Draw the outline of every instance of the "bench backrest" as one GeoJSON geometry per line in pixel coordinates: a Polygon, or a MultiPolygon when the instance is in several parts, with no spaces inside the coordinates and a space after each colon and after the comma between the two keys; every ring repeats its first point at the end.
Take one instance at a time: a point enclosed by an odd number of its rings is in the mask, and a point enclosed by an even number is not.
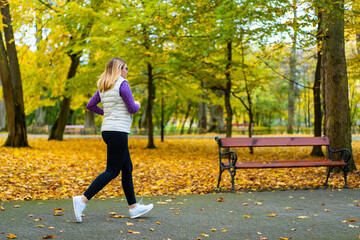
{"type": "Polygon", "coordinates": [[[218,141],[219,146],[224,148],[231,147],[265,147],[288,146],[329,146],[329,141],[328,137],[324,136],[325,137],[270,137],[248,138],[216,138],[217,143],[218,141]]]}
{"type": "Polygon", "coordinates": [[[83,128],[85,128],[85,126],[83,125],[67,125],[66,124],[65,129],[83,128]]]}

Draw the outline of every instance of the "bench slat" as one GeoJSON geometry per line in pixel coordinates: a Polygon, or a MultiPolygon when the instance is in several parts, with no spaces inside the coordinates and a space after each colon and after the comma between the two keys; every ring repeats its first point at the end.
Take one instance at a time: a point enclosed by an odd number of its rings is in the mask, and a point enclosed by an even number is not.
{"type": "MultiPolygon", "coordinates": [[[[344,166],[348,165],[346,163],[342,161],[320,160],[296,160],[292,161],[273,161],[267,162],[263,161],[243,162],[237,162],[236,164],[236,168],[239,169],[246,169],[265,168],[279,168],[300,167],[318,167],[325,166],[323,167],[338,166],[344,166]]],[[[229,162],[222,162],[223,166],[227,167],[228,165],[229,167],[229,162]]]]}
{"type": "Polygon", "coordinates": [[[325,146],[329,145],[329,141],[327,137],[283,137],[279,138],[267,137],[263,137],[259,138],[224,138],[220,139],[221,143],[221,147],[271,147],[292,146],[325,146]]]}

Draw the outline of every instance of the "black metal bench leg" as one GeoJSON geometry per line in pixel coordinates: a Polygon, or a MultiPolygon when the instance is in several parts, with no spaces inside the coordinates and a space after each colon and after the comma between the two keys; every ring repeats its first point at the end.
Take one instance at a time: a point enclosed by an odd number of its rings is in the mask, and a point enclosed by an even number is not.
{"type": "Polygon", "coordinates": [[[344,178],[345,184],[343,188],[349,188],[348,184],[347,183],[347,177],[348,167],[344,167],[346,168],[342,168],[342,169],[344,173],[344,178]]]}
{"type": "Polygon", "coordinates": [[[232,190],[232,191],[230,192],[235,193],[234,181],[236,173],[236,169],[231,169],[233,170],[229,169],[228,170],[231,176],[232,190]]]}
{"type": "Polygon", "coordinates": [[[328,180],[330,176],[331,170],[332,172],[333,167],[328,167],[327,174],[326,182],[324,184],[325,187],[329,186],[328,185],[328,180]]]}
{"type": "Polygon", "coordinates": [[[217,188],[219,188],[221,180],[221,176],[223,172],[225,169],[221,168],[220,168],[219,172],[218,183],[217,188]]]}

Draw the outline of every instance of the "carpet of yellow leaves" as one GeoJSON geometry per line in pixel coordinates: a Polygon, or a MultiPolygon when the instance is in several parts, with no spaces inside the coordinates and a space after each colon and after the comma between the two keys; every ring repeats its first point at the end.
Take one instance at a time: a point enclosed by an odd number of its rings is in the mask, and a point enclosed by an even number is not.
{"type": "MultiPolygon", "coordinates": [[[[69,198],[78,194],[82,194],[97,175],[104,171],[106,164],[106,145],[102,139],[68,139],[64,141],[48,141],[43,138],[29,138],[30,148],[10,148],[0,147],[0,201],[14,201],[36,199],[46,199],[69,198]]],[[[130,152],[134,167],[133,176],[136,195],[155,195],[200,194],[212,192],[216,187],[219,168],[217,146],[214,139],[167,139],[162,143],[155,139],[156,149],[146,149],[147,139],[130,139],[129,144],[130,152]]],[[[237,191],[257,191],[262,190],[285,189],[317,188],[322,186],[326,178],[326,168],[294,168],[290,169],[280,169],[238,170],[235,185],[237,191]]],[[[248,148],[237,149],[239,161],[287,159],[307,159],[312,147],[279,148],[256,148],[253,155],[249,154],[248,148]]],[[[123,196],[120,176],[94,197],[101,198],[123,196]]],[[[332,188],[343,188],[343,174],[332,174],[329,183],[332,188]]],[[[348,179],[350,188],[360,188],[360,170],[350,174],[348,179]]],[[[359,159],[360,141],[353,141],[354,158],[357,163],[357,168],[360,169],[359,159]]],[[[225,190],[231,189],[229,173],[224,172],[221,187],[225,190]]],[[[0,145],[4,143],[5,139],[4,137],[0,139],[0,145]]]]}

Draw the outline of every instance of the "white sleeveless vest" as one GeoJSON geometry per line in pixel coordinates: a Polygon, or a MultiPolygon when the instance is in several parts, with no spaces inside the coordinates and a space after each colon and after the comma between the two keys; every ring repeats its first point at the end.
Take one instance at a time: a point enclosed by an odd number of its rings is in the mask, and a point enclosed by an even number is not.
{"type": "Polygon", "coordinates": [[[113,88],[106,91],[102,93],[100,91],[100,96],[102,104],[103,104],[104,116],[102,124],[101,131],[118,131],[128,133],[130,133],[130,129],[132,122],[132,114],[129,113],[125,103],[119,93],[121,84],[123,81],[127,80],[120,76],[113,88]]]}

